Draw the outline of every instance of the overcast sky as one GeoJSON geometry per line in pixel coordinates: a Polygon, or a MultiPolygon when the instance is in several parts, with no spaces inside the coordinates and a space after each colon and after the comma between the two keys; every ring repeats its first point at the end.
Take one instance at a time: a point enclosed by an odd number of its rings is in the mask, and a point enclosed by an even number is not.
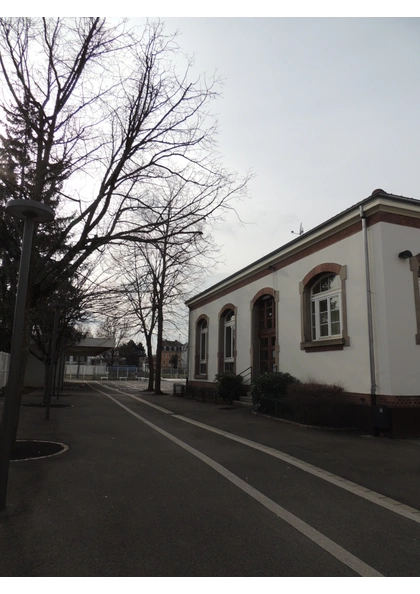
{"type": "Polygon", "coordinates": [[[256,176],[249,185],[249,200],[236,205],[242,221],[250,224],[242,226],[231,216],[214,230],[215,238],[221,249],[223,262],[207,281],[209,286],[293,239],[292,230],[297,231],[301,222],[305,232],[368,196],[378,187],[390,192],[420,199],[419,151],[420,133],[420,19],[244,18],[163,18],[168,33],[179,31],[179,44],[186,53],[195,55],[196,71],[211,73],[217,70],[224,80],[223,97],[213,105],[219,121],[219,146],[225,165],[244,174],[250,168],[256,176]]]}

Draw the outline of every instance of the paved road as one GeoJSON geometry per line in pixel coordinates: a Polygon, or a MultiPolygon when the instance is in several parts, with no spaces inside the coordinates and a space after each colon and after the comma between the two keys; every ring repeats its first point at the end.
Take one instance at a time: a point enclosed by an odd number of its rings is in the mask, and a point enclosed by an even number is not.
{"type": "Polygon", "coordinates": [[[71,446],[66,454],[43,460],[21,462],[12,464],[8,508],[1,516],[0,575],[163,576],[420,576],[420,507],[419,448],[416,444],[304,429],[251,415],[249,410],[238,408],[232,410],[165,395],[158,397],[141,392],[135,383],[89,382],[89,388],[67,398],[75,404],[73,409],[54,409],[49,425],[31,409],[22,410],[21,436],[55,439],[71,446]]]}

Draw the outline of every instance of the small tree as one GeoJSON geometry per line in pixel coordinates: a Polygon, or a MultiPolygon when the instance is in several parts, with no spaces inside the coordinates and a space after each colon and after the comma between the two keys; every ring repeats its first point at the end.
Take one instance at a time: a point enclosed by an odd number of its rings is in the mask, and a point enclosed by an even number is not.
{"type": "Polygon", "coordinates": [[[175,353],[170,357],[169,362],[169,364],[174,368],[172,369],[176,369],[178,368],[179,356],[177,353],[175,353]]]}

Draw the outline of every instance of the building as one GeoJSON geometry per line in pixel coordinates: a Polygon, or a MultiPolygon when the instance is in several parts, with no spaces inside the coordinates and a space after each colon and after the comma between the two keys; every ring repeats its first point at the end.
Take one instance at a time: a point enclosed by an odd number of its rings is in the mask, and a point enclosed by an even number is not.
{"type": "Polygon", "coordinates": [[[407,433],[420,435],[420,305],[419,282],[420,256],[420,201],[375,190],[369,197],[206,290],[189,300],[189,385],[192,390],[209,391],[217,373],[228,371],[251,378],[270,370],[286,371],[303,381],[310,379],[331,383],[341,383],[346,391],[345,397],[362,406],[381,406],[391,410],[385,432],[392,429],[393,435],[407,433]]]}
{"type": "Polygon", "coordinates": [[[161,363],[162,369],[169,368],[173,368],[173,364],[171,363],[171,359],[174,355],[178,355],[178,364],[181,362],[183,347],[182,343],[176,340],[174,341],[163,339],[162,342],[162,356],[161,363]]]}

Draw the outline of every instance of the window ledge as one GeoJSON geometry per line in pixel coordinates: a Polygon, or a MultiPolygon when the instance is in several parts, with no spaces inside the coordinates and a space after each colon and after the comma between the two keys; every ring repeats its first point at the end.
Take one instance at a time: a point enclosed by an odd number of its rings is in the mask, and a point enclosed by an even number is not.
{"type": "Polygon", "coordinates": [[[194,379],[208,379],[208,378],[207,374],[195,374],[194,377],[194,379]]]}
{"type": "Polygon", "coordinates": [[[349,346],[349,340],[341,337],[339,338],[329,339],[313,341],[309,341],[301,342],[300,345],[301,350],[305,350],[306,352],[323,351],[338,350],[342,350],[344,346],[349,346]]]}

